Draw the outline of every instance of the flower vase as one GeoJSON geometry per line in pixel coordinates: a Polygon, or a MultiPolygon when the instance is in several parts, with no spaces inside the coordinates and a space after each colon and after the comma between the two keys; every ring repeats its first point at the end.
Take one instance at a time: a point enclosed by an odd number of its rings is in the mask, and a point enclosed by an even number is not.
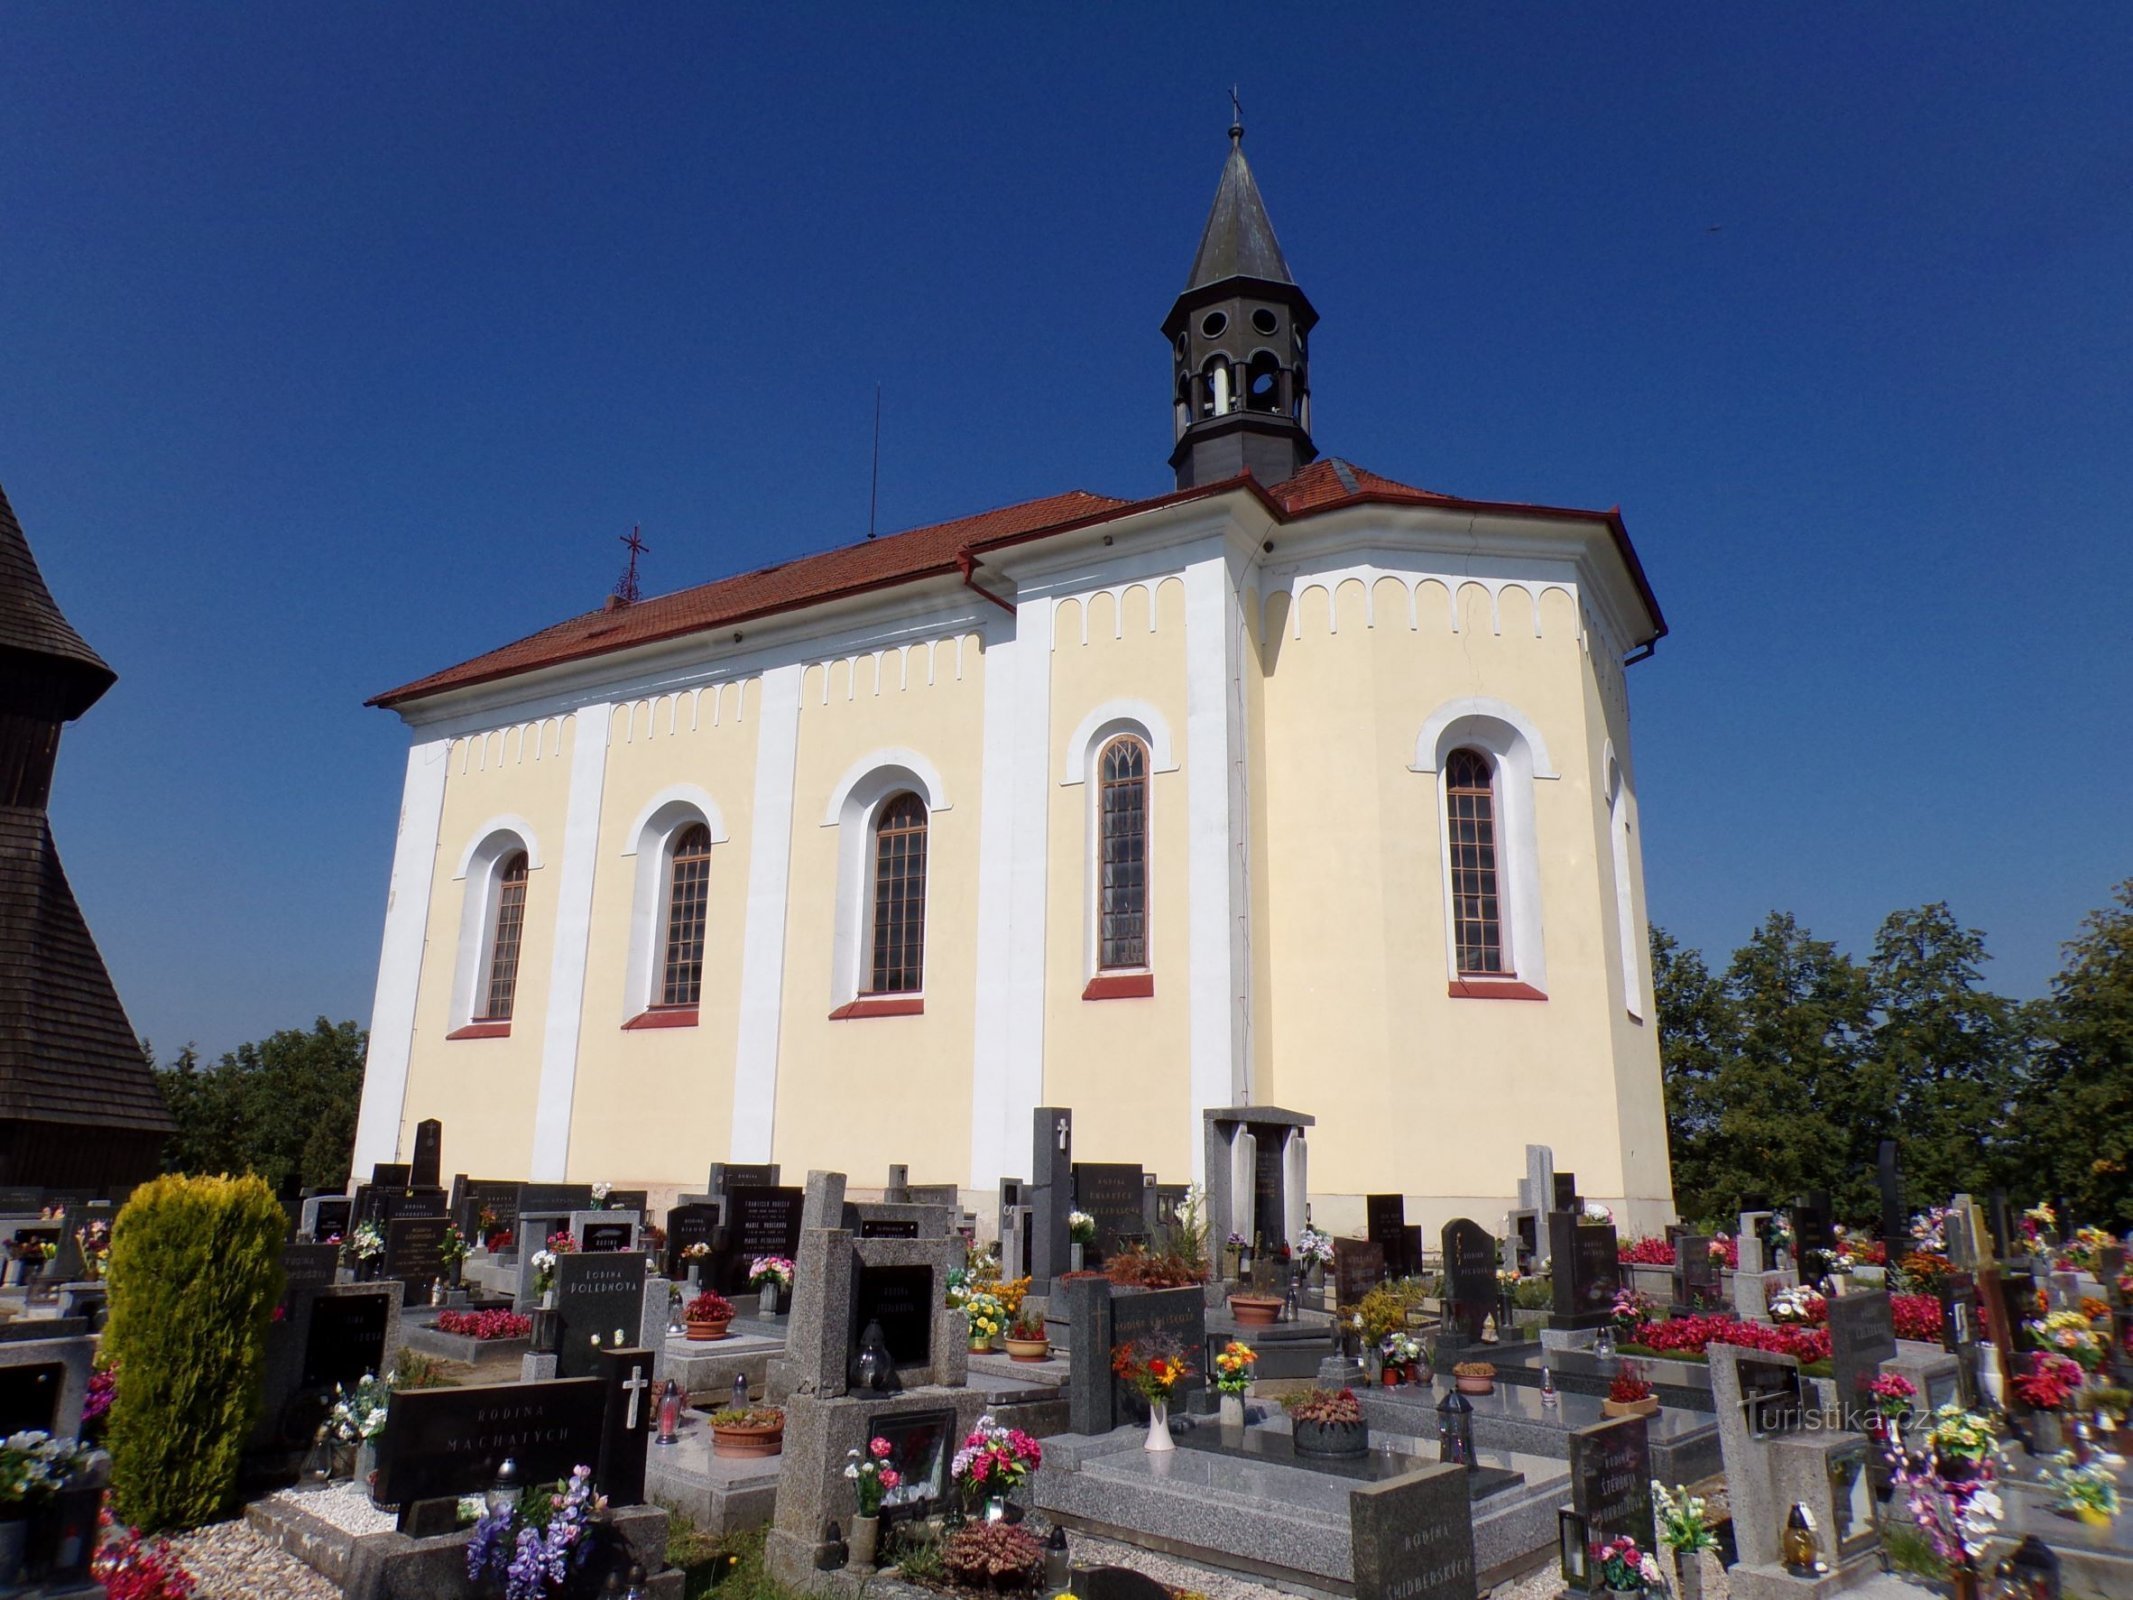
{"type": "Polygon", "coordinates": [[[555,1306],[555,1291],[552,1285],[541,1290],[539,1296],[539,1308],[543,1310],[553,1310],[555,1306]]]}
{"type": "Polygon", "coordinates": [[[2055,1411],[2037,1411],[2031,1417],[2032,1451],[2039,1456],[2054,1456],[2065,1448],[2065,1429],[2061,1414],[2055,1411]]]}
{"type": "Polygon", "coordinates": [[[1007,1499],[1003,1496],[995,1495],[986,1499],[982,1520],[987,1523],[1000,1523],[1008,1519],[1007,1499]]]}
{"type": "Polygon", "coordinates": [[[773,1318],[778,1314],[780,1286],[776,1281],[769,1281],[760,1286],[758,1296],[758,1315],[763,1319],[773,1318]]]}
{"type": "Polygon", "coordinates": [[[878,1547],[879,1515],[862,1515],[853,1517],[848,1540],[848,1565],[857,1568],[870,1568],[875,1565],[878,1547]]]}
{"type": "Polygon", "coordinates": [[[687,1264],[686,1277],[690,1298],[695,1298],[703,1290],[702,1279],[703,1267],[701,1261],[692,1261],[687,1264]]]}
{"type": "Polygon", "coordinates": [[[1305,1277],[1306,1287],[1315,1292],[1322,1290],[1324,1279],[1324,1264],[1314,1259],[1307,1267],[1305,1277]]]}
{"type": "Polygon", "coordinates": [[[377,1468],[377,1444],[375,1440],[365,1439],[357,1447],[353,1477],[356,1486],[367,1491],[370,1485],[371,1479],[377,1468]]]}
{"type": "Polygon", "coordinates": [[[1148,1434],[1145,1449],[1152,1453],[1173,1452],[1177,1446],[1169,1430],[1166,1400],[1151,1401],[1148,1434]]]}
{"type": "Polygon", "coordinates": [[[1679,1550],[1674,1553],[1677,1581],[1676,1590],[1677,1600],[1703,1600],[1703,1582],[1701,1553],[1693,1550],[1679,1550]]]}
{"type": "Polygon", "coordinates": [[[1241,1428],[1245,1425],[1246,1417],[1243,1394],[1226,1392],[1219,1395],[1218,1423],[1223,1429],[1241,1428]]]}
{"type": "Polygon", "coordinates": [[[1069,1246],[1069,1270],[1076,1272],[1085,1270],[1085,1246],[1079,1242],[1071,1242],[1069,1246]]]}

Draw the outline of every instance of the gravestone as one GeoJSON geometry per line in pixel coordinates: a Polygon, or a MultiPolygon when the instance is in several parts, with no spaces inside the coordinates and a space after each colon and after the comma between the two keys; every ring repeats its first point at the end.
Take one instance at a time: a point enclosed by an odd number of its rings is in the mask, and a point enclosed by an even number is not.
{"type": "Polygon", "coordinates": [[[1419,1262],[1409,1259],[1406,1252],[1407,1236],[1403,1194],[1370,1194],[1365,1196],[1366,1225],[1365,1237],[1383,1248],[1387,1271],[1394,1277],[1408,1276],[1419,1270],[1419,1262]]]}
{"type": "Polygon", "coordinates": [[[1620,1287],[1619,1247],[1613,1225],[1580,1223],[1577,1213],[1558,1210],[1550,1215],[1553,1303],[1551,1327],[1570,1330],[1595,1329],[1611,1321],[1613,1303],[1620,1287]]]}
{"type": "Polygon", "coordinates": [[[1522,1275],[1531,1275],[1538,1271],[1547,1254],[1541,1227],[1543,1212],[1529,1208],[1518,1208],[1506,1214],[1506,1235],[1503,1247],[1503,1266],[1522,1275]]]}
{"type": "Polygon", "coordinates": [[[410,1187],[429,1188],[440,1186],[441,1181],[442,1122],[436,1119],[425,1119],[416,1125],[414,1143],[407,1181],[410,1187]]]}
{"type": "Polygon", "coordinates": [[[888,1460],[895,1464],[900,1480],[897,1488],[884,1494],[881,1515],[885,1527],[912,1520],[923,1520],[946,1502],[951,1482],[950,1468],[957,1444],[955,1412],[936,1410],[884,1414],[870,1421],[866,1437],[886,1439],[890,1446],[888,1460]]]}
{"type": "Polygon", "coordinates": [[[1758,1210],[1745,1210],[1738,1214],[1736,1240],[1737,1257],[1736,1272],[1743,1274],[1759,1274],[1771,1267],[1764,1246],[1765,1231],[1770,1221],[1770,1213],[1758,1210]]]}
{"type": "Polygon", "coordinates": [[[516,1233],[521,1185],[514,1181],[456,1178],[449,1205],[450,1213],[469,1242],[482,1241],[504,1232],[516,1233]],[[485,1212],[490,1220],[485,1231],[481,1221],[485,1212]]]}
{"type": "Polygon", "coordinates": [[[1103,1433],[1137,1414],[1146,1416],[1146,1405],[1111,1371],[1112,1352],[1120,1345],[1165,1335],[1178,1341],[1194,1368],[1194,1378],[1178,1386],[1169,1405],[1173,1416],[1182,1415],[1203,1391],[1207,1344],[1204,1294],[1197,1288],[1119,1292],[1104,1278],[1069,1279],[1062,1294],[1071,1350],[1089,1355],[1070,1364],[1068,1390],[1069,1426],[1074,1433],[1103,1433]]]}
{"type": "Polygon", "coordinates": [[[1969,1271],[1951,1271],[1944,1277],[1941,1294],[1943,1348],[1956,1356],[1963,1402],[1967,1406],[1976,1405],[1980,1393],[1979,1342],[1980,1336],[1975,1279],[1969,1271]]]}
{"type": "Polygon", "coordinates": [[[923,1265],[898,1265],[871,1267],[859,1265],[854,1283],[852,1323],[855,1337],[870,1324],[879,1324],[887,1348],[899,1367],[930,1364],[936,1291],[933,1268],[923,1265]]]}
{"type": "Polygon", "coordinates": [[[328,1286],[316,1292],[304,1341],[299,1387],[330,1392],[335,1385],[352,1385],[365,1376],[382,1374],[395,1341],[400,1305],[399,1283],[328,1286]]]}
{"type": "Polygon", "coordinates": [[[344,1239],[352,1223],[353,1199],[342,1195],[321,1195],[302,1201],[299,1230],[302,1237],[319,1242],[344,1239]]]}
{"type": "Polygon", "coordinates": [[[492,1486],[504,1461],[513,1460],[521,1483],[530,1486],[567,1478],[577,1465],[591,1465],[598,1460],[608,1385],[601,1377],[581,1377],[541,1382],[400,1391],[394,1395],[379,1449],[379,1470],[373,1497],[377,1504],[400,1504],[482,1493],[492,1486]]]}
{"type": "Polygon", "coordinates": [[[1832,1345],[1832,1369],[1843,1426],[1862,1431],[1873,1412],[1873,1403],[1865,1388],[1879,1373],[1882,1362],[1897,1357],[1898,1349],[1893,1326],[1891,1298],[1885,1289],[1838,1295],[1825,1302],[1832,1345]]]}
{"type": "Polygon", "coordinates": [[[412,1165],[408,1163],[375,1163],[370,1181],[371,1186],[378,1189],[404,1189],[412,1184],[412,1165]]]}
{"type": "Polygon", "coordinates": [[[383,1275],[404,1285],[403,1304],[428,1303],[434,1282],[447,1274],[442,1252],[450,1220],[441,1216],[395,1216],[385,1227],[385,1253],[383,1275]]]}
{"type": "Polygon", "coordinates": [[[1075,1163],[1072,1173],[1075,1208],[1092,1215],[1096,1224],[1095,1261],[1101,1261],[1121,1250],[1128,1241],[1146,1241],[1149,1231],[1143,1203],[1143,1169],[1136,1163],[1075,1163]]]}
{"type": "Polygon", "coordinates": [[[776,1163],[752,1164],[715,1162],[710,1165],[706,1191],[714,1198],[722,1200],[734,1190],[742,1188],[761,1189],[780,1187],[781,1165],[776,1163]]]}
{"type": "Polygon", "coordinates": [[[1879,1145],[1877,1159],[1877,1186],[1880,1202],[1882,1243],[1887,1247],[1887,1259],[1892,1267],[1900,1261],[1908,1235],[1908,1214],[1905,1208],[1897,1144],[1894,1139],[1883,1139],[1879,1145]]]}
{"type": "Polygon", "coordinates": [[[1804,1283],[1819,1284],[1828,1276],[1832,1265],[1835,1241],[1829,1195],[1824,1191],[1812,1191],[1795,1199],[1792,1215],[1797,1261],[1804,1283]]]}
{"type": "MultiPolygon", "coordinates": [[[[1170,1405],[1179,1414],[1193,1408],[1196,1398],[1204,1392],[1206,1360],[1205,1297],[1196,1285],[1192,1287],[1119,1294],[1110,1296],[1110,1343],[1101,1349],[1163,1337],[1173,1338],[1181,1345],[1194,1371],[1174,1389],[1170,1405]]],[[[1115,1405],[1144,1410],[1146,1405],[1121,1384],[1115,1405]]],[[[1095,1362],[1104,1378],[1111,1375],[1095,1362]]]]}
{"type": "Polygon", "coordinates": [[[1369,1241],[1335,1238],[1333,1242],[1334,1260],[1334,1285],[1337,1305],[1344,1308],[1356,1306],[1368,1292],[1383,1282],[1385,1275],[1385,1258],[1382,1246],[1369,1241]]]}
{"type": "Polygon", "coordinates": [[[1673,1301],[1669,1311],[1676,1316],[1692,1315],[1717,1309],[1721,1298],[1721,1266],[1711,1253],[1712,1237],[1700,1233],[1683,1231],[1675,1237],[1676,1262],[1672,1273],[1673,1301]]]}
{"type": "Polygon", "coordinates": [[[559,1256],[555,1269],[556,1313],[561,1329],[557,1374],[562,1378],[591,1377],[597,1370],[594,1339],[602,1346],[612,1346],[618,1329],[623,1333],[625,1346],[635,1340],[640,1330],[646,1271],[644,1257],[633,1253],[559,1256]]]}
{"type": "Polygon", "coordinates": [[[596,1197],[592,1203],[593,1209],[609,1211],[634,1213],[640,1220],[649,1209],[649,1190],[610,1188],[604,1198],[596,1197]]]}
{"type": "MultiPolygon", "coordinates": [[[[320,1293],[334,1284],[339,1254],[337,1245],[297,1243],[282,1247],[284,1286],[278,1319],[270,1326],[266,1345],[261,1408],[249,1442],[255,1450],[296,1450],[309,1443],[323,1412],[323,1401],[315,1394],[307,1394],[302,1385],[315,1307],[320,1293]]],[[[376,1357],[382,1361],[384,1345],[381,1336],[376,1357]]]]}
{"type": "Polygon", "coordinates": [[[1639,1415],[1609,1420],[1571,1431],[1567,1437],[1573,1508],[1584,1523],[1588,1544],[1625,1536],[1634,1538],[1642,1552],[1655,1548],[1650,1444],[1647,1419],[1639,1415]]]}
{"type": "Polygon", "coordinates": [[[914,1218],[867,1217],[861,1219],[858,1233],[861,1238],[916,1238],[920,1236],[920,1226],[918,1220],[914,1218]]]}
{"type": "Polygon", "coordinates": [[[1349,1505],[1355,1600],[1474,1600],[1478,1594],[1469,1480],[1463,1465],[1441,1464],[1350,1490],[1349,1505]]]}
{"type": "Polygon", "coordinates": [[[1582,1213],[1583,1203],[1577,1191],[1576,1174],[1566,1171],[1557,1171],[1552,1174],[1552,1184],[1553,1188],[1551,1212],[1566,1213],[1582,1213]]]}
{"type": "Polygon", "coordinates": [[[1525,1147],[1527,1176],[1518,1183],[1519,1209],[1532,1212],[1536,1218],[1533,1244],[1534,1270],[1548,1266],[1550,1244],[1542,1218],[1555,1207],[1553,1152],[1550,1146],[1530,1144],[1525,1147]]]}
{"type": "Polygon", "coordinates": [[[63,1361],[8,1361],[0,1362],[0,1429],[6,1430],[0,1437],[33,1430],[64,1436],[60,1423],[61,1406],[66,1389],[67,1367],[63,1361]]]}
{"type": "Polygon", "coordinates": [[[581,1251],[590,1252],[626,1251],[635,1248],[640,1214],[633,1211],[592,1210],[573,1213],[570,1219],[570,1230],[577,1240],[581,1251]]]}
{"type": "Polygon", "coordinates": [[[959,1211],[961,1207],[961,1190],[957,1184],[930,1184],[906,1185],[905,1203],[917,1206],[945,1207],[952,1212],[959,1211]]]}
{"type": "Polygon", "coordinates": [[[796,1257],[802,1229],[806,1191],[790,1187],[743,1187],[730,1190],[726,1201],[725,1224],[726,1255],[720,1261],[720,1288],[728,1294],[745,1291],[752,1262],[758,1256],[796,1257]]]}
{"type": "Polygon", "coordinates": [[[603,1349],[597,1353],[596,1374],[602,1384],[602,1421],[594,1481],[613,1506],[630,1506],[644,1503],[646,1456],[657,1402],[653,1393],[654,1356],[652,1350],[641,1348],[603,1349]]]}
{"type": "Polygon", "coordinates": [[[686,1247],[694,1244],[713,1245],[719,1225],[720,1207],[709,1203],[688,1203],[674,1206],[666,1214],[667,1239],[665,1265],[666,1276],[678,1280],[685,1278],[687,1262],[683,1254],[686,1247]]]}
{"type": "Polygon", "coordinates": [[[1292,1246],[1300,1239],[1306,1216],[1308,1189],[1307,1129],[1316,1123],[1312,1117],[1272,1105],[1209,1108],[1202,1112],[1207,1215],[1212,1243],[1218,1245],[1232,1232],[1272,1252],[1285,1243],[1292,1246]]]}
{"type": "Polygon", "coordinates": [[[1023,1196],[1029,1208],[1029,1272],[1037,1292],[1070,1268],[1068,1214],[1072,1208],[1072,1111],[1062,1107],[1040,1107],[1033,1110],[1032,1178],[1023,1196]]]}
{"type": "MultiPolygon", "coordinates": [[[[532,1214],[566,1217],[574,1211],[590,1209],[592,1205],[591,1185],[584,1183],[528,1183],[519,1185],[515,1210],[517,1215],[522,1217],[532,1214]]],[[[521,1240],[522,1247],[538,1248],[538,1242],[521,1240]]]]}
{"type": "Polygon", "coordinates": [[[1440,1237],[1445,1279],[1446,1332],[1455,1332],[1467,1342],[1478,1341],[1499,1298],[1496,1274],[1498,1265],[1496,1243],[1488,1231],[1470,1219],[1459,1218],[1445,1224],[1440,1237]]]}
{"type": "Polygon", "coordinates": [[[1003,1275],[1009,1278],[1031,1276],[1031,1230],[1034,1208],[1025,1202],[1026,1188],[1019,1179],[1002,1178],[998,1192],[998,1228],[1003,1275]]]}

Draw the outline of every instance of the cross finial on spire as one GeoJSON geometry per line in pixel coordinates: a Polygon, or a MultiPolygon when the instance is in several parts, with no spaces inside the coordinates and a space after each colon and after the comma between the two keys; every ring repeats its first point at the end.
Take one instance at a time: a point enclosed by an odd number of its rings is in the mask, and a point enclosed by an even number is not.
{"type": "Polygon", "coordinates": [[[641,597],[638,575],[638,556],[649,552],[649,547],[641,540],[641,525],[633,525],[631,534],[618,537],[630,552],[627,569],[613,591],[614,597],[625,604],[635,604],[641,597]]]}
{"type": "Polygon", "coordinates": [[[1241,144],[1244,131],[1241,103],[1237,87],[1234,84],[1229,92],[1233,110],[1233,121],[1228,131],[1233,143],[1241,144]]]}

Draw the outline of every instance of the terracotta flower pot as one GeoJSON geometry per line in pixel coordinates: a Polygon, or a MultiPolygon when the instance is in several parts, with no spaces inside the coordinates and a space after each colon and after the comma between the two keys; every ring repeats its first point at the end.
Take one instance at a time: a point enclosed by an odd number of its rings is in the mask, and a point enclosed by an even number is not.
{"type": "Polygon", "coordinates": [[[764,1426],[713,1426],[714,1454],[726,1458],[760,1458],[781,1454],[784,1431],[782,1418],[778,1423],[764,1426]]]}
{"type": "Polygon", "coordinates": [[[1033,1340],[1009,1337],[1004,1341],[1007,1352],[1014,1361],[1034,1363],[1048,1359],[1049,1347],[1048,1337],[1033,1340]]]}
{"type": "Polygon", "coordinates": [[[1495,1382],[1493,1377],[1454,1376],[1458,1392],[1471,1395],[1485,1395],[1493,1393],[1495,1382]]]}
{"type": "Polygon", "coordinates": [[[729,1336],[731,1318],[714,1320],[692,1321],[686,1322],[686,1339],[692,1342],[705,1342],[724,1339],[729,1336]]]}
{"type": "Polygon", "coordinates": [[[1279,1297],[1233,1294],[1228,1298],[1228,1307],[1235,1322],[1240,1326],[1270,1326],[1276,1323],[1284,1303],[1279,1297]]]}
{"type": "Polygon", "coordinates": [[[1649,1416],[1657,1412],[1660,1404],[1657,1395],[1652,1395],[1636,1401],[1618,1401],[1611,1398],[1602,1399],[1603,1415],[1610,1417],[1649,1416]]]}

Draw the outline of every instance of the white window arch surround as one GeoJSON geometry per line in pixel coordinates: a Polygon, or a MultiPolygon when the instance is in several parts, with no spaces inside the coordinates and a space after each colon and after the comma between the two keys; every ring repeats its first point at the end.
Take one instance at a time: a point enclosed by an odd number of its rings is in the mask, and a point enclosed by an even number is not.
{"type": "Polygon", "coordinates": [[[523,818],[513,813],[490,818],[475,829],[460,856],[453,877],[464,885],[451,999],[449,1038],[499,1037],[509,1035],[510,1021],[477,1021],[475,1015],[485,997],[497,906],[497,875],[505,862],[522,851],[526,856],[529,876],[543,865],[537,834],[523,818]]]}
{"type": "Polygon", "coordinates": [[[646,1020],[667,1017],[693,1021],[693,1008],[679,1013],[654,1010],[654,989],[664,954],[670,881],[671,841],[681,830],[700,823],[707,828],[714,851],[729,838],[716,800],[697,785],[678,783],[661,790],[647,801],[624,836],[622,857],[633,860],[628,959],[625,970],[624,1027],[648,1025],[646,1020]]]}
{"type": "Polygon", "coordinates": [[[1525,714],[1505,701],[1486,697],[1464,697],[1443,703],[1425,720],[1418,735],[1412,771],[1434,779],[1448,986],[1453,997],[1546,999],[1547,981],[1534,784],[1558,778],[1539,730],[1525,714]],[[1509,970],[1499,978],[1460,974],[1452,892],[1452,868],[1444,769],[1448,756],[1460,748],[1475,749],[1489,758],[1494,773],[1501,932],[1509,970]]]}
{"type": "Polygon", "coordinates": [[[1154,995],[1153,948],[1154,907],[1159,869],[1153,838],[1156,803],[1154,777],[1178,770],[1171,730],[1158,708],[1138,699],[1113,699],[1091,710],[1070,736],[1064,751],[1062,787],[1084,786],[1084,1000],[1146,998],[1154,995]],[[1104,969],[1101,964],[1101,818],[1102,788],[1099,765],[1102,752],[1119,737],[1137,738],[1147,752],[1144,825],[1147,854],[1143,916],[1150,963],[1139,969],[1104,969]]]}
{"type": "Polygon", "coordinates": [[[923,1011],[923,990],[874,997],[865,990],[874,862],[873,825],[884,803],[903,793],[915,793],[927,808],[927,908],[930,913],[934,857],[933,817],[952,808],[949,794],[936,766],[922,754],[906,747],[887,747],[854,761],[831,791],[820,826],[838,829],[837,889],[830,978],[831,1016],[834,1021],[852,1017],[918,1014],[923,1011]]]}
{"type": "Polygon", "coordinates": [[[1639,926],[1633,903],[1630,839],[1632,797],[1624,772],[1610,740],[1606,745],[1603,758],[1608,810],[1608,821],[1617,922],[1621,978],[1625,1010],[1632,1019],[1641,1022],[1645,1018],[1639,926]]]}

